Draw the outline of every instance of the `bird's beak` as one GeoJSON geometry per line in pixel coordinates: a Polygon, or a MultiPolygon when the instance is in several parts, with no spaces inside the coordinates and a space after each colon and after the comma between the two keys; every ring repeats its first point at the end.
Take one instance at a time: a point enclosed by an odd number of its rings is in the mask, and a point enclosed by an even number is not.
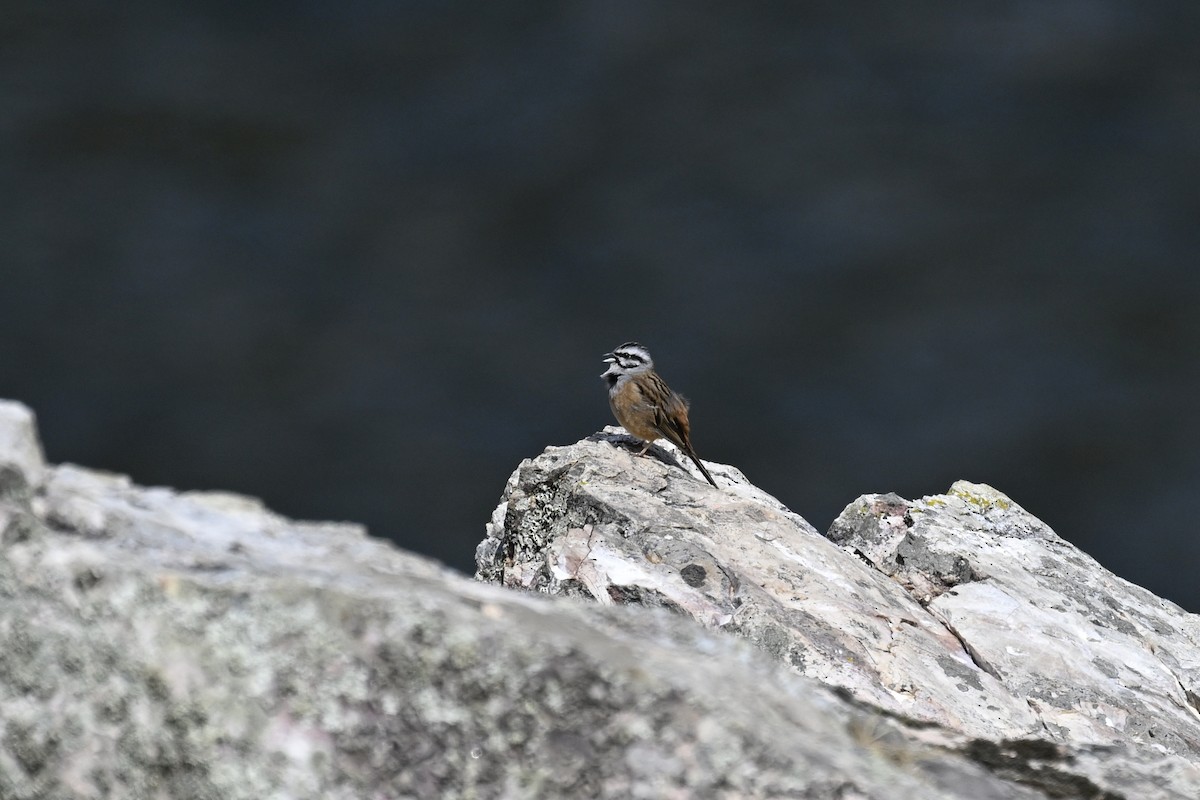
{"type": "Polygon", "coordinates": [[[615,356],[610,352],[603,357],[603,362],[610,366],[599,376],[603,378],[607,377],[617,360],[615,356]]]}

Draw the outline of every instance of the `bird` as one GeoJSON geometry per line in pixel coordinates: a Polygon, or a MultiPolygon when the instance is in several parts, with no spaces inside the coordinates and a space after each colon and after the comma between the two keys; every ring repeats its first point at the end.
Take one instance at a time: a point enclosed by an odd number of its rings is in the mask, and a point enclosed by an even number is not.
{"type": "Polygon", "coordinates": [[[610,407],[618,422],[632,435],[644,441],[644,446],[638,455],[644,455],[655,439],[662,438],[669,440],[691,459],[712,486],[719,487],[697,455],[690,442],[689,404],[686,399],[672,390],[655,370],[652,358],[646,347],[637,342],[626,342],[603,356],[603,361],[609,365],[601,377],[608,383],[610,407]]]}

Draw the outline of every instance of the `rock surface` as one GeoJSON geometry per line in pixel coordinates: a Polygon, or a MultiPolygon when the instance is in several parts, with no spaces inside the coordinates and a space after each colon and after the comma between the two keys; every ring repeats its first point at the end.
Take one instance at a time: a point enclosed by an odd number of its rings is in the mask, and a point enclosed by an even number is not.
{"type": "Polygon", "coordinates": [[[608,608],[486,586],[369,537],[352,524],[290,522],[242,496],[139,487],[123,476],[43,463],[30,412],[8,403],[0,412],[0,742],[0,796],[6,800],[54,798],[381,798],[669,797],[958,798],[1036,798],[1042,794],[1013,786],[988,766],[904,734],[902,726],[793,673],[743,642],[661,609],[608,608]]]}
{"type": "Polygon", "coordinates": [[[711,464],[720,491],[698,480],[668,444],[656,448],[659,459],[634,457],[621,430],[612,428],[570,447],[550,448],[515,471],[477,552],[478,578],[516,588],[592,598],[600,603],[662,606],[742,637],[795,673],[839,690],[848,698],[897,722],[907,742],[930,742],[993,770],[994,774],[1054,797],[1200,797],[1200,619],[1113,575],[997,490],[960,481],[946,494],[909,502],[894,495],[867,495],[849,505],[825,537],[730,468],[711,464]]]}
{"type": "Polygon", "coordinates": [[[961,484],[948,496],[910,503],[891,497],[866,497],[850,506],[833,530],[837,547],[730,469],[714,466],[719,492],[675,465],[629,455],[612,433],[551,450],[519,467],[479,549],[481,576],[525,587],[600,599],[596,604],[480,584],[368,536],[354,524],[291,522],[240,496],[139,487],[123,476],[43,462],[31,412],[2,402],[0,414],[0,798],[49,798],[805,797],[814,798],[1139,798],[1200,796],[1194,748],[1194,618],[1109,575],[996,492],[961,484]],[[1053,607],[1041,605],[1066,580],[1082,588],[1053,607]],[[1003,590],[1007,604],[970,593],[977,587],[1003,590]],[[1024,626],[1016,646],[1005,618],[1024,626]],[[1071,663],[1050,675],[1055,651],[1071,663]]]}

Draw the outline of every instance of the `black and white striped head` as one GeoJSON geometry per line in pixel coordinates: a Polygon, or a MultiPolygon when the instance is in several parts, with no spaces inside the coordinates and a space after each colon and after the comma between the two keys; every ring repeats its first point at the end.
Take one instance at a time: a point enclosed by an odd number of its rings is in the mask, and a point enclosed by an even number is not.
{"type": "Polygon", "coordinates": [[[628,342],[619,346],[609,353],[605,354],[603,361],[610,366],[601,376],[613,384],[621,376],[643,372],[653,369],[653,362],[649,352],[644,346],[636,342],[628,342]]]}

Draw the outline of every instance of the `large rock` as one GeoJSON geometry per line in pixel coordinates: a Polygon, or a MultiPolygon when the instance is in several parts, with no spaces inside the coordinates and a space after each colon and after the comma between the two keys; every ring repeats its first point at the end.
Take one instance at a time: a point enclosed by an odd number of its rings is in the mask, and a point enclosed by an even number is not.
{"type": "Polygon", "coordinates": [[[825,538],[731,468],[711,465],[721,490],[698,480],[668,444],[655,449],[659,458],[635,457],[619,428],[523,462],[514,473],[477,552],[478,578],[516,588],[591,598],[602,603],[662,606],[744,638],[797,674],[838,689],[851,699],[903,723],[914,739],[938,738],[940,746],[1056,796],[1200,797],[1200,714],[1200,619],[1114,576],[993,488],[960,481],[947,494],[910,502],[891,495],[866,495],[847,507],[825,538]]]}
{"type": "Polygon", "coordinates": [[[1001,493],[990,487],[959,481],[945,494],[910,502],[893,495],[869,495],[850,505],[833,524],[828,537],[857,553],[919,600],[930,616],[958,639],[981,671],[1002,683],[1008,694],[1026,702],[1051,740],[1093,744],[1131,743],[1153,750],[1196,757],[1200,752],[1200,618],[1112,574],[1001,493]]]}
{"type": "MultiPolygon", "coordinates": [[[[584,797],[1039,798],[1041,790],[1012,783],[985,759],[962,758],[936,730],[921,740],[892,719],[804,678],[738,639],[662,609],[602,607],[485,586],[369,537],[352,524],[290,522],[245,497],[138,487],[125,477],[31,459],[32,415],[0,413],[0,461],[7,466],[0,493],[0,796],[6,800],[54,798],[287,798],[584,797]]],[[[1013,753],[999,746],[987,757],[1007,764],[1013,753]]],[[[607,466],[620,454],[610,448],[598,452],[607,466]]]]}
{"type": "Polygon", "coordinates": [[[521,464],[479,550],[482,577],[602,601],[588,604],[484,585],[367,536],[354,524],[290,522],[243,496],[139,487],[123,476],[42,463],[31,413],[16,405],[0,407],[0,798],[686,797],[935,798],[1196,798],[1200,792],[1187,704],[1194,682],[1190,617],[1105,573],[999,495],[970,485],[917,504],[876,496],[857,501],[838,522],[836,547],[729,468],[713,467],[724,488],[717,492],[677,465],[631,456],[616,434],[604,434],[521,464]],[[1022,626],[1064,577],[1086,587],[1088,601],[1037,617],[1026,639],[1084,630],[1111,650],[1076,642],[1069,654],[1124,658],[1140,637],[1157,654],[1112,664],[1114,687],[1076,686],[1075,700],[1045,700],[1071,681],[1098,681],[1099,666],[1046,676],[1053,643],[1028,641],[1024,661],[996,631],[1009,607],[1022,626]],[[1006,536],[1027,544],[1024,557],[1048,578],[1018,583],[1023,561],[1005,558],[1006,536]],[[974,585],[1002,587],[1011,604],[972,610],[974,585]],[[1179,680],[1177,693],[1162,679],[1127,685],[1158,662],[1179,680]],[[1076,572],[1055,572],[1045,560],[1055,553],[1075,559],[1076,572]],[[1112,732],[1097,727],[1089,703],[1102,704],[1112,732]],[[972,623],[987,631],[988,642],[972,642],[972,623]],[[1089,723],[1060,719],[1073,709],[1089,723]],[[953,549],[956,536],[977,544],[953,549]]]}

